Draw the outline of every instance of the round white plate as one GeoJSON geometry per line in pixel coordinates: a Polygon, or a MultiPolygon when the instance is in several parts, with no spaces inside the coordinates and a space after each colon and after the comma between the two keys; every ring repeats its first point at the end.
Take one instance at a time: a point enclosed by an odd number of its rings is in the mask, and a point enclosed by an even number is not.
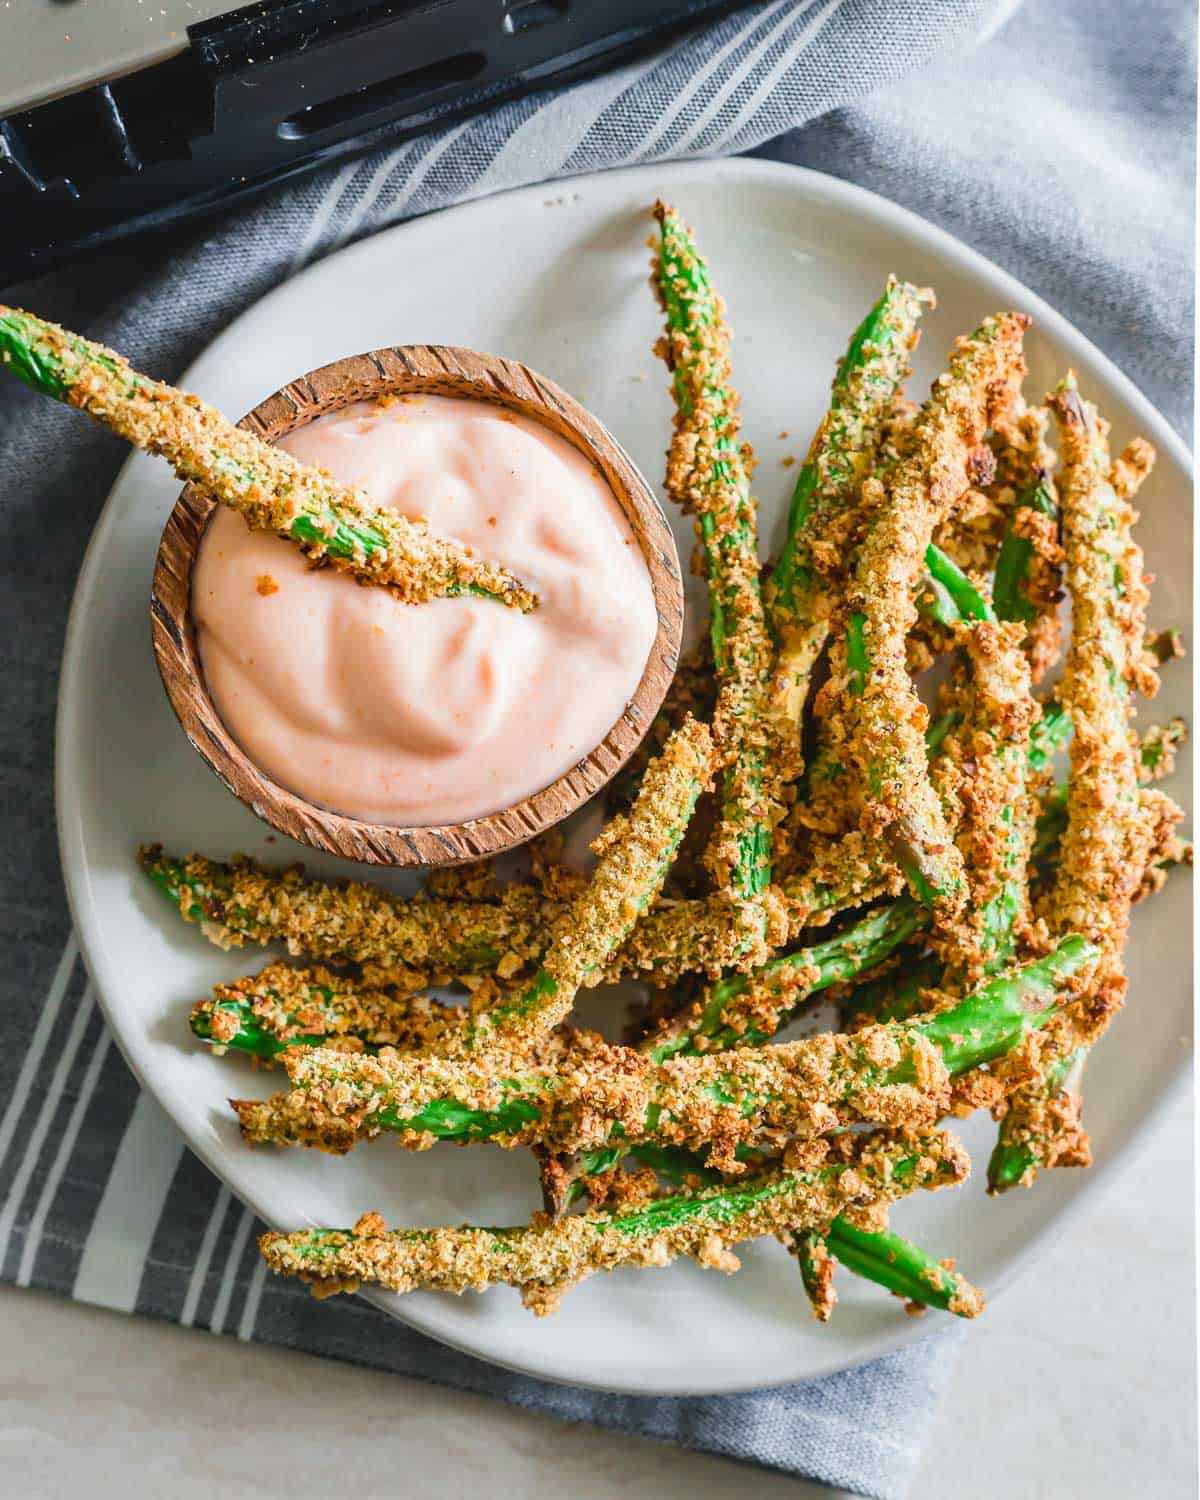
{"type": "MultiPolygon", "coordinates": [[[[180,382],[235,415],[295,375],[339,357],[390,343],[438,342],[471,346],[524,361],[566,386],[606,422],[653,481],[661,475],[671,413],[662,367],[651,354],[659,320],[648,284],[649,205],[661,193],[693,223],[731,310],[745,434],[756,445],[764,546],[777,544],[793,473],[781,460],[802,453],[824,408],[834,360],[890,270],[937,289],[939,308],[927,318],[912,391],[928,387],[954,337],[1000,306],[1031,312],[1029,392],[1042,393],[1069,363],[1113,422],[1116,446],[1141,431],[1159,447],[1159,464],[1143,493],[1141,536],[1155,574],[1154,624],[1187,626],[1191,593],[1191,483],[1186,450],[1153,409],[1098,351],[1018,283],[951,238],[879,198],[827,177],[780,165],[735,160],[615,172],[511,193],[397,227],[331,257],[275,291],[231,324],[180,382]]],[[[206,770],[173,721],[152,660],[147,607],[155,545],[179,487],[162,463],[134,454],[122,471],[98,525],[80,577],[68,632],[58,722],[57,792],[63,866],[81,943],[112,1029],[129,1063],[209,1166],[274,1227],[351,1223],[368,1208],[397,1224],[520,1221],[539,1201],[529,1156],[482,1147],[407,1155],[383,1140],[344,1159],[244,1148],[225,1101],[228,1094],[269,1093],[273,1076],[190,1043],[188,1005],[213,983],[253,969],[258,953],[221,953],[180,920],[134,868],[134,847],[143,840],[223,856],[237,849],[277,863],[300,858],[317,874],[349,874],[353,867],[273,837],[206,770]]],[[[570,1293],[557,1317],[535,1321],[509,1289],[458,1299],[430,1294],[372,1299],[430,1335],[474,1354],[545,1377],[634,1393],[723,1393],[816,1376],[880,1354],[929,1332],[941,1315],[915,1322],[881,1290],[841,1275],[842,1304],[829,1327],[811,1322],[795,1265],[774,1241],[746,1248],[743,1273],[731,1278],[690,1265],[597,1277],[570,1293]]],[[[988,1202],[980,1182],[994,1127],[973,1119],[962,1132],[980,1167],[971,1185],[902,1203],[894,1222],[996,1293],[1148,1124],[1189,1059],[1190,894],[1184,876],[1135,915],[1129,1005],[1087,1074],[1087,1119],[1099,1164],[1090,1172],[1055,1172],[1031,1191],[988,1202]]],[[[1191,700],[1186,662],[1171,666],[1154,717],[1186,711],[1191,700]]],[[[690,524],[676,524],[682,553],[691,547],[690,524]]]]}

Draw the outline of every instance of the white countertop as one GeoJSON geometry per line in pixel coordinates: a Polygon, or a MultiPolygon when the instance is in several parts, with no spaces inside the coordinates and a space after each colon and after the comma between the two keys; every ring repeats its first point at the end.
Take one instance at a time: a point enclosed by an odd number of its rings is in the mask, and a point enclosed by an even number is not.
{"type": "MultiPolygon", "coordinates": [[[[664,1500],[709,1500],[735,1492],[741,1500],[829,1500],[826,1489],[678,1450],[561,1423],[482,1398],[287,1352],[105,1312],[7,1286],[0,1289],[0,1469],[6,1496],[192,1500],[329,1500],[338,1496],[522,1496],[524,1500],[609,1500],[615,1492],[664,1500]]],[[[986,1312],[965,1347],[913,1493],[920,1500],[1123,1500],[1140,1493],[1160,1500],[1195,1496],[1195,1264],[1193,1254],[1193,1129],[1190,1099],[1181,1099],[1124,1172],[1070,1226],[1058,1245],[986,1312]]]]}

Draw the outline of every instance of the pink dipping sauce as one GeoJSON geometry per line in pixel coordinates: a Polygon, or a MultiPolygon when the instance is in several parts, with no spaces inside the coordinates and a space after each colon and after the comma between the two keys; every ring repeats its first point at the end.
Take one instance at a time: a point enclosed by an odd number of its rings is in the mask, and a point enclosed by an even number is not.
{"type": "Polygon", "coordinates": [[[312,570],[297,549],[273,535],[251,531],[236,513],[218,509],[203,536],[194,570],[191,605],[207,687],[223,721],[252,761],[279,783],[314,803],[366,821],[412,826],[452,823],[502,810],[556,780],[598,744],[620,716],[640,680],[657,629],[650,576],[635,537],[606,481],[581,453],[541,424],[475,400],[418,396],[355,405],[317,420],[282,440],[280,446],[409,517],[426,517],[434,530],[504,565],[537,593],[540,607],[529,615],[480,598],[444,599],[411,608],[330,568],[312,570]]]}

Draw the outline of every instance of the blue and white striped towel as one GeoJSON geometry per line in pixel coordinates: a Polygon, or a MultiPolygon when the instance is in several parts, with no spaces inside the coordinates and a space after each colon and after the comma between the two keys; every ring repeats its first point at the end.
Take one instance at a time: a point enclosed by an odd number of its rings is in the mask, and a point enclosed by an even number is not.
{"type": "MultiPolygon", "coordinates": [[[[6,297],[94,334],[170,378],[245,304],[312,259],[395,220],[522,183],[601,167],[750,150],[789,130],[765,152],[856,179],[920,211],[982,248],[1077,320],[1182,427],[1188,422],[1194,13],[1170,0],[1145,0],[1132,30],[1121,0],[1036,0],[993,37],[1012,0],[776,0],[736,13],[650,59],[558,95],[534,97],[287,187],[203,233],[113,251],[83,268],[16,289],[6,297]],[[1097,191],[1096,163],[1122,191],[1097,191]],[[1117,321],[1119,307],[1138,309],[1136,328],[1117,321]]],[[[51,774],[56,675],[71,586],[93,520],[124,454],[119,444],[9,383],[0,390],[0,463],[5,545],[0,562],[0,679],[5,707],[0,773],[6,834],[0,864],[0,1277],[117,1308],[431,1378],[558,1414],[737,1457],[889,1500],[905,1495],[951,1362],[943,1337],[838,1377],[777,1391],[711,1399],[651,1400],[607,1396],[530,1380],[441,1349],[352,1299],[321,1305],[283,1281],[266,1282],[254,1249],[255,1220],[185,1149],[172,1126],[140,1091],[111,1043],[69,932],[54,843],[51,774]]]]}

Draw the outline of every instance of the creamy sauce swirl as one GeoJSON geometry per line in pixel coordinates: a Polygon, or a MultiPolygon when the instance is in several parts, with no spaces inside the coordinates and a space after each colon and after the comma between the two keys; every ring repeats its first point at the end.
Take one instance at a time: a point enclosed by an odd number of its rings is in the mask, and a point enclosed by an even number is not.
{"type": "Polygon", "coordinates": [[[553,782],[594,748],[617,720],[638,684],[655,636],[656,617],[649,572],[630,527],[604,478],[580,452],[540,423],[470,399],[415,396],[354,405],[317,420],[280,441],[294,455],[366,490],[374,499],[501,563],[536,591],[540,607],[528,616],[489,601],[464,597],[410,608],[331,569],[312,570],[294,547],[270,534],[251,532],[238,514],[218,509],[201,541],[193,576],[192,611],[207,688],[226,726],[250,758],[277,782],[318,805],[368,821],[414,827],[453,823],[498,811],[553,782]]]}

